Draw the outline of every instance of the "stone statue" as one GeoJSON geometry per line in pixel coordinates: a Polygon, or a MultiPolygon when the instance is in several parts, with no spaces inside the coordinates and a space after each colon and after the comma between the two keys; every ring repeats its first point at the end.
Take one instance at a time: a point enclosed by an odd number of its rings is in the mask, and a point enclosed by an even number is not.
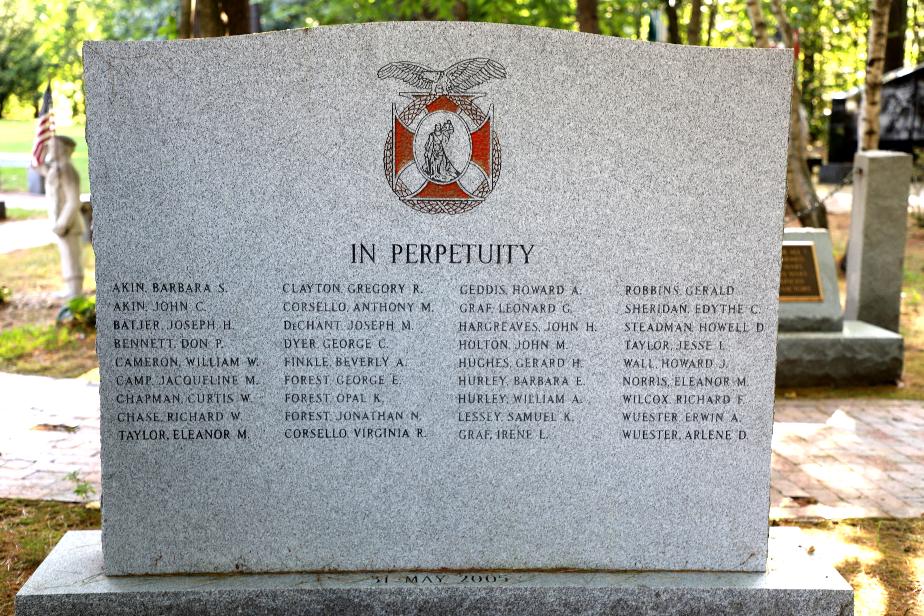
{"type": "Polygon", "coordinates": [[[84,233],[84,224],[81,212],[80,189],[80,180],[71,158],[76,146],[74,139],[63,136],[55,136],[48,143],[45,162],[40,171],[46,178],[46,194],[48,201],[48,213],[57,241],[61,259],[62,275],[65,285],[63,295],[67,300],[81,295],[83,290],[82,238],[84,233]]]}

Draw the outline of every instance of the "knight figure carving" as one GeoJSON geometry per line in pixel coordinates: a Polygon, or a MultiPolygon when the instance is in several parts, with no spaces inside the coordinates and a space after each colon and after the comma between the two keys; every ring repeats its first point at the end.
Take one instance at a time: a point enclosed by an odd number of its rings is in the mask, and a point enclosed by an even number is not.
{"type": "Polygon", "coordinates": [[[427,140],[425,148],[425,165],[423,171],[429,177],[440,182],[450,182],[459,176],[459,172],[453,164],[447,153],[448,144],[454,132],[454,128],[450,120],[446,120],[444,123],[435,125],[427,140]]]}

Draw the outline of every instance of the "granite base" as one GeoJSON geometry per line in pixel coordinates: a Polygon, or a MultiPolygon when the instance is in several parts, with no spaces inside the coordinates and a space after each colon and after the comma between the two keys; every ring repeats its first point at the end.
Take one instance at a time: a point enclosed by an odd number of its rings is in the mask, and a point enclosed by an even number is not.
{"type": "Polygon", "coordinates": [[[16,596],[16,616],[64,616],[81,615],[172,616],[246,614],[251,616],[308,614],[485,616],[490,615],[521,616],[606,614],[610,615],[743,616],[849,616],[853,614],[853,590],[833,568],[815,561],[801,542],[798,528],[771,528],[770,553],[767,573],[647,572],[419,572],[264,574],[107,577],[103,574],[100,532],[96,531],[69,531],[16,596]]]}
{"type": "Polygon", "coordinates": [[[891,331],[860,321],[846,320],[841,332],[782,332],[778,333],[776,383],[779,387],[870,385],[894,383],[900,379],[903,365],[903,337],[891,331]]]}

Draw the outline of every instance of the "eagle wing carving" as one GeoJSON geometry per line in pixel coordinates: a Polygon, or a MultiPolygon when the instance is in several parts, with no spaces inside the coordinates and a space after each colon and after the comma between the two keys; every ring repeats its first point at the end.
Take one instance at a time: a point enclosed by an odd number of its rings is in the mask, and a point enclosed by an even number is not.
{"type": "Polygon", "coordinates": [[[492,79],[506,79],[506,70],[499,62],[486,58],[472,58],[458,62],[442,72],[425,66],[406,61],[392,62],[379,69],[377,76],[382,79],[391,78],[403,81],[414,87],[436,93],[463,92],[492,79]]]}
{"type": "Polygon", "coordinates": [[[382,79],[389,78],[397,79],[405,82],[414,87],[426,90],[430,90],[442,73],[441,71],[435,71],[425,66],[410,62],[402,61],[389,63],[378,70],[377,76],[382,79]]]}
{"type": "Polygon", "coordinates": [[[506,78],[506,70],[499,62],[486,58],[472,58],[456,63],[444,71],[446,81],[449,86],[450,91],[465,91],[492,79],[501,79],[506,78]]]}

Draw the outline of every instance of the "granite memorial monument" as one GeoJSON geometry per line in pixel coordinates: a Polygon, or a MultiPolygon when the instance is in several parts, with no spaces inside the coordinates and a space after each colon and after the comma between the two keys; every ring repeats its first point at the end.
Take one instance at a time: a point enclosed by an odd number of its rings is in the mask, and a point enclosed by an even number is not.
{"type": "Polygon", "coordinates": [[[249,608],[252,613],[578,613],[845,614],[850,588],[831,570],[793,577],[804,565],[779,565],[799,550],[785,539],[768,572],[768,498],[782,217],[792,61],[790,51],[688,48],[505,25],[425,23],[346,26],[220,39],[168,42],[88,43],[84,51],[95,218],[103,455],[103,534],[70,534],[19,596],[22,615],[61,608],[61,588],[100,611],[147,604],[177,614],[249,608]],[[79,591],[67,572],[83,568],[100,574],[79,591]]]}

